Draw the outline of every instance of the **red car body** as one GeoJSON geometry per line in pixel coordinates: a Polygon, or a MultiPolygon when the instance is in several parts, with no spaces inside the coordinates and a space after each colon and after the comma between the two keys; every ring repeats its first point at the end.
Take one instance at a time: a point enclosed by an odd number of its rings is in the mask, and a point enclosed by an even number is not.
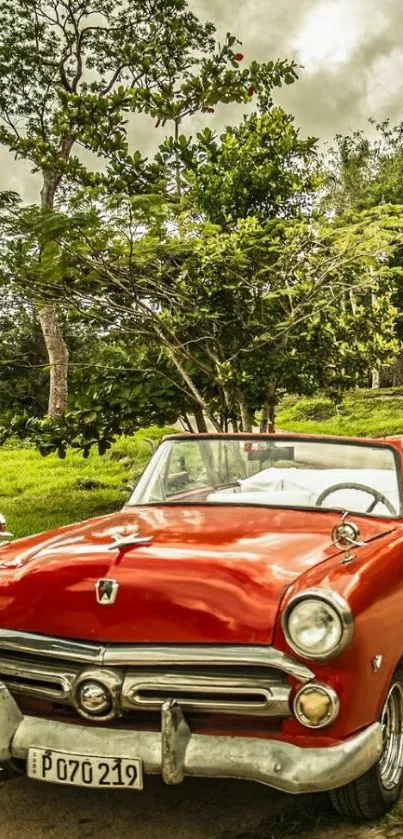
{"type": "MultiPolygon", "coordinates": [[[[47,639],[67,639],[72,642],[155,648],[172,646],[187,650],[202,647],[264,648],[272,649],[309,668],[314,682],[327,685],[337,694],[341,710],[328,727],[307,728],[292,713],[274,725],[259,717],[192,714],[191,731],[206,736],[257,738],[314,750],[340,746],[375,724],[380,718],[394,671],[403,657],[403,518],[383,515],[350,515],[359,524],[360,539],[351,561],[343,561],[347,550],[333,544],[332,534],[340,521],[340,511],[332,509],[308,510],[248,505],[241,507],[200,504],[198,494],[182,505],[179,492],[174,505],[156,503],[124,507],[121,512],[8,543],[0,548],[0,627],[8,650],[13,633],[47,639]],[[344,651],[329,660],[307,660],[290,647],[281,621],[288,604],[298,593],[314,589],[328,589],[346,600],[354,618],[354,636],[344,651]],[[113,580],[120,586],[113,608],[102,608],[94,594],[98,580],[113,580]],[[137,531],[153,540],[117,551],[110,550],[111,539],[137,531]]],[[[19,689],[13,691],[12,678],[10,691],[24,715],[60,719],[57,706],[31,698],[28,702],[19,689]]],[[[402,474],[402,442],[391,438],[383,444],[393,448],[402,474]]],[[[290,703],[304,682],[289,673],[290,703]]],[[[305,791],[302,784],[277,784],[293,792],[305,791]]],[[[2,646],[0,637],[0,680],[2,646]]],[[[336,777],[334,787],[342,785],[336,777]]],[[[279,441],[289,438],[275,435],[279,441]]]]}

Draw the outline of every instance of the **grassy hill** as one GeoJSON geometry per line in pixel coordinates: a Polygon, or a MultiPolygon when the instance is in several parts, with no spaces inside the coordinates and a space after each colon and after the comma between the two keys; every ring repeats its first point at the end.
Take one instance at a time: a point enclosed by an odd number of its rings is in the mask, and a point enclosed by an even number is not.
{"type": "Polygon", "coordinates": [[[309,399],[292,396],[285,397],[279,406],[276,421],[276,428],[289,431],[349,436],[373,437],[403,435],[403,387],[391,389],[379,390],[357,390],[346,394],[341,404],[337,406],[326,396],[318,396],[309,399]]]}
{"type": "Polygon", "coordinates": [[[150,438],[156,441],[173,429],[152,427],[139,432],[130,438],[120,438],[103,458],[94,452],[85,460],[80,452],[69,451],[65,460],[60,460],[55,453],[44,458],[33,447],[10,444],[0,447],[0,510],[5,516],[13,533],[19,537],[42,531],[119,509],[129,496],[131,487],[149,459],[153,449],[144,439],[150,438]]]}

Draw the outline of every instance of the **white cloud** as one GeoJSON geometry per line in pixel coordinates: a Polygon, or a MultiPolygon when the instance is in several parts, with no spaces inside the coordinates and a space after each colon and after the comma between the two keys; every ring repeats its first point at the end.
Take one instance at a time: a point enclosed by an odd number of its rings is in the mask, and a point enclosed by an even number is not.
{"type": "Polygon", "coordinates": [[[387,20],[375,3],[361,0],[320,0],[307,14],[293,45],[297,52],[299,59],[309,72],[317,72],[320,65],[325,65],[328,70],[336,71],[344,64],[348,62],[360,43],[370,33],[380,33],[387,26],[387,20]]]}
{"type": "Polygon", "coordinates": [[[367,76],[367,86],[366,99],[368,108],[370,113],[382,111],[387,112],[389,108],[393,109],[397,100],[403,101],[403,49],[400,47],[395,47],[392,52],[387,55],[380,56],[375,60],[370,69],[367,76]]]}

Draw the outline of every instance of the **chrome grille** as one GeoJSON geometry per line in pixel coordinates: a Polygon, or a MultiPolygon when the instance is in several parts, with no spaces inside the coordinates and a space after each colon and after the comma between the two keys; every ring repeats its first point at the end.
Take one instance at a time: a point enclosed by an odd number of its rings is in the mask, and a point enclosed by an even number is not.
{"type": "Polygon", "coordinates": [[[307,682],[312,676],[308,668],[276,650],[266,647],[195,645],[167,646],[145,645],[98,645],[16,633],[0,630],[0,678],[16,696],[49,700],[59,706],[72,707],[80,712],[75,693],[76,682],[91,673],[91,666],[100,674],[114,673],[120,684],[119,705],[120,713],[124,715],[160,710],[166,699],[176,699],[182,707],[190,712],[285,718],[290,716],[289,701],[290,688],[288,674],[307,682]]]}
{"type": "Polygon", "coordinates": [[[238,673],[218,668],[216,673],[212,670],[195,673],[186,671],[179,673],[175,672],[141,671],[134,673],[128,670],[123,684],[122,705],[125,710],[160,710],[167,698],[176,699],[182,708],[194,712],[206,712],[269,716],[289,716],[288,700],[290,689],[286,679],[280,674],[272,677],[238,673]]]}
{"type": "Polygon", "coordinates": [[[76,669],[65,666],[52,666],[48,663],[44,664],[36,660],[29,661],[26,657],[18,658],[5,658],[0,655],[0,680],[6,684],[12,693],[32,696],[32,697],[49,699],[58,702],[66,702],[70,696],[77,673],[76,669]]]}

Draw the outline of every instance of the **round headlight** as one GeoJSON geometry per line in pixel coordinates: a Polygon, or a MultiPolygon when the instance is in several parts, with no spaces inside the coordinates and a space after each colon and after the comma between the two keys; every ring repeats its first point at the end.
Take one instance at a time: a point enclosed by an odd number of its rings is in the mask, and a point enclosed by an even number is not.
{"type": "Polygon", "coordinates": [[[319,589],[312,589],[300,593],[289,602],[283,617],[283,629],[288,643],[295,652],[302,657],[314,659],[327,659],[340,654],[351,640],[353,633],[353,620],[350,608],[345,600],[339,595],[329,590],[319,589]]]}

